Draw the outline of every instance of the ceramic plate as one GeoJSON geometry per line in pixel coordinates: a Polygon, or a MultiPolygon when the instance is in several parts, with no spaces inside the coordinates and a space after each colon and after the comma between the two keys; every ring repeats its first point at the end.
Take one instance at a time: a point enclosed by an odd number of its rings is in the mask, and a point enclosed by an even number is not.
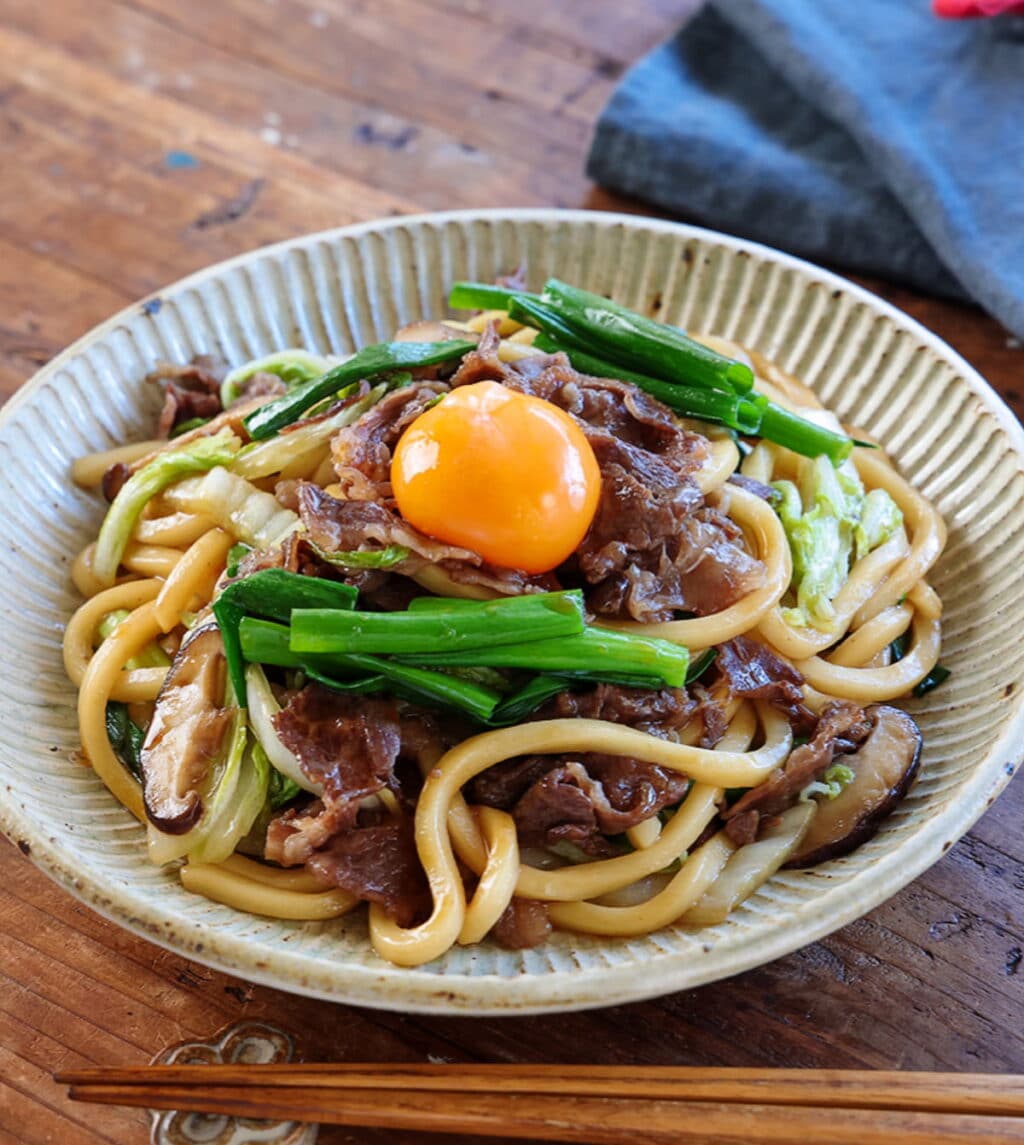
{"type": "Polygon", "coordinates": [[[1010,778],[1020,751],[1024,670],[1024,436],[1016,419],[975,371],[938,338],[872,294],[811,265],[752,243],[685,226],[626,216],[580,212],[505,210],[398,218],[300,238],[207,269],[122,312],[52,361],[0,414],[0,504],[6,540],[0,553],[6,643],[0,694],[0,827],[51,877],[102,914],[148,939],[214,967],[287,990],[380,1008],[470,1013],[535,1012],[613,1004],[694,986],[751,968],[823,936],[876,906],[931,865],[969,828],[1010,778]],[[673,927],[643,939],[607,941],[560,933],[533,951],[510,952],[491,945],[459,949],[420,969],[397,969],[374,956],[360,916],[324,923],[288,923],[244,914],[185,893],[174,875],[146,864],[143,831],[72,756],[77,744],[74,691],[61,669],[61,628],[78,601],[67,575],[73,555],[96,533],[104,506],[69,483],[68,467],[75,456],[150,434],[159,396],[142,378],[158,359],[179,362],[209,350],[235,364],[290,345],[337,353],[386,338],[403,322],[444,313],[445,288],[456,278],[489,280],[524,263],[534,288],[552,273],[670,322],[747,343],[809,383],[842,418],[883,440],[908,478],[936,503],[950,527],[949,545],[932,579],[945,604],[943,659],[954,679],[913,707],[926,743],[922,779],[874,840],[847,857],[808,871],[782,873],[720,926],[698,932],[673,927]]]}

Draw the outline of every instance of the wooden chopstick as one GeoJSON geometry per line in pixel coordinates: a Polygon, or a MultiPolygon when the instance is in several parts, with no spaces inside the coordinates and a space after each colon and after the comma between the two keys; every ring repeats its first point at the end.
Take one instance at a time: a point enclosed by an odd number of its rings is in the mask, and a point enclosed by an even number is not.
{"type": "Polygon", "coordinates": [[[773,1105],[801,1105],[1024,1117],[1024,1078],[1002,1075],[885,1071],[755,1069],[702,1067],[521,1065],[464,1064],[444,1066],[425,1064],[298,1063],[274,1065],[171,1065],[70,1071],[57,1075],[56,1081],[79,1088],[90,1086],[199,1086],[208,1091],[221,1087],[256,1086],[298,1088],[545,1094],[587,1097],[773,1105]]]}
{"type": "Polygon", "coordinates": [[[648,1145],[706,1142],[778,1145],[1002,1145],[1024,1141],[1024,1078],[999,1075],[863,1071],[591,1066],[524,1066],[324,1063],[269,1065],[175,1065],[67,1071],[54,1079],[69,1086],[72,1100],[387,1129],[617,1145],[643,1140],[648,1145]]]}

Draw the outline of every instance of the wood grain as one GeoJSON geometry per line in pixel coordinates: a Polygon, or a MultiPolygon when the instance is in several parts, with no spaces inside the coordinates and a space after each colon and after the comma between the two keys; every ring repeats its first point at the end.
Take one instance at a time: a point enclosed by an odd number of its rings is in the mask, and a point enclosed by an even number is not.
{"type": "MultiPolygon", "coordinates": [[[[0,61],[0,397],[9,395],[48,358],[121,305],[211,261],[309,230],[411,209],[528,204],[645,210],[587,185],[581,166],[594,118],[626,66],[675,27],[692,0],[638,0],[618,6],[579,0],[182,0],[171,6],[155,0],[3,0],[0,61]]],[[[834,936],[734,980],[652,1002],[554,1018],[482,1020],[374,1013],[291,997],[218,974],[125,934],[67,897],[5,841],[0,850],[0,1142],[141,1145],[149,1135],[141,1111],[74,1107],[48,1077],[53,1068],[138,1064],[181,1039],[206,1036],[241,1017],[266,1018],[293,1030],[309,1060],[631,1063],[1023,1071],[1024,892],[1024,782],[1019,777],[974,830],[933,869],[879,909],[834,936]]],[[[972,308],[923,297],[888,283],[866,283],[952,343],[1024,414],[1024,350],[999,325],[972,308]]],[[[405,1130],[353,1132],[331,1127],[321,1141],[403,1145],[428,1139],[405,1130]]]]}

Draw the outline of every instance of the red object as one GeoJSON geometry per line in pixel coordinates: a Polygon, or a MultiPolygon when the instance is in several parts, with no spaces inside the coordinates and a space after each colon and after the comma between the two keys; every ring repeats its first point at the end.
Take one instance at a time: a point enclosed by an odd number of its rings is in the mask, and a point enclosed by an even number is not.
{"type": "Polygon", "coordinates": [[[932,0],[933,11],[937,16],[956,19],[965,18],[988,17],[1009,13],[1024,13],[1024,3],[1019,0],[932,0]]]}

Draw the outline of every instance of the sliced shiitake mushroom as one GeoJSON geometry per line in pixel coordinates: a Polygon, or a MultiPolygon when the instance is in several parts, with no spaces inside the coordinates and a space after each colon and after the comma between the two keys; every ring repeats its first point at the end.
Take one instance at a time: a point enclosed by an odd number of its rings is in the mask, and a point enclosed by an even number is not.
{"type": "Polygon", "coordinates": [[[163,833],[182,835],[197,823],[203,809],[200,789],[214,761],[219,757],[233,711],[222,706],[225,692],[226,669],[222,638],[215,622],[193,630],[181,645],[158,696],[153,718],[141,751],[145,807],[150,821],[163,833]]]}
{"type": "Polygon", "coordinates": [[[873,836],[881,823],[910,788],[918,771],[921,746],[921,734],[912,718],[900,709],[887,705],[875,705],[866,710],[873,719],[872,730],[857,752],[838,760],[854,771],[854,778],[835,799],[818,799],[818,809],[797,853],[785,864],[790,868],[811,866],[846,854],[873,836]]]}

